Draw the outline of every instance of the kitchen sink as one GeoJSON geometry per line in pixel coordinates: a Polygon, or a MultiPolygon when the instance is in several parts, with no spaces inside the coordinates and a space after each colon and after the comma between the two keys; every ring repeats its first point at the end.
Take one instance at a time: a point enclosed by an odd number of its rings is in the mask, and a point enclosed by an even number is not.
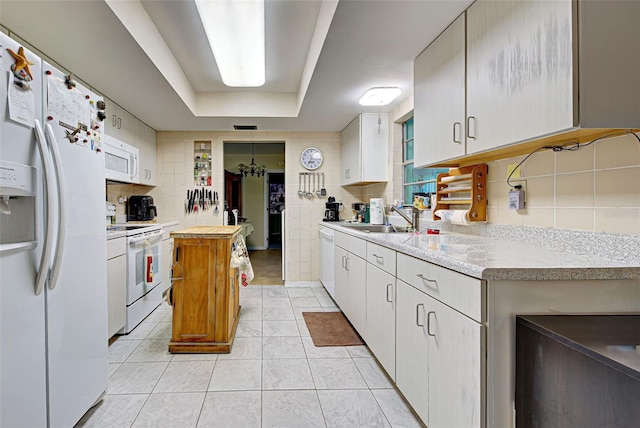
{"type": "Polygon", "coordinates": [[[388,225],[370,224],[366,223],[342,223],[341,221],[340,225],[346,227],[356,229],[363,232],[380,233],[405,233],[409,232],[409,227],[396,226],[388,225]]]}

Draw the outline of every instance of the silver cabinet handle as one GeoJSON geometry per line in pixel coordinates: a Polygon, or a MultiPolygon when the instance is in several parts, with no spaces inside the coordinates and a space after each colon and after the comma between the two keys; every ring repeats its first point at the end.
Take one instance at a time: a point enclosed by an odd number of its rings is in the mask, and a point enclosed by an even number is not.
{"type": "Polygon", "coordinates": [[[118,117],[117,122],[118,123],[117,126],[118,129],[121,129],[121,125],[122,121],[120,117],[118,117]]]}
{"type": "Polygon", "coordinates": [[[392,303],[394,303],[393,302],[392,298],[390,301],[389,296],[389,290],[393,291],[392,284],[390,283],[391,284],[387,284],[386,294],[386,298],[387,302],[392,303]]]}
{"type": "Polygon", "coordinates": [[[346,270],[346,256],[342,256],[341,264],[342,268],[346,270]]]}
{"type": "Polygon", "coordinates": [[[474,139],[476,138],[475,133],[475,120],[476,120],[475,116],[469,116],[467,119],[467,130],[466,134],[467,138],[474,139]],[[475,135],[471,135],[471,120],[473,120],[474,124],[474,130],[473,134],[475,135]]]}
{"type": "Polygon", "coordinates": [[[417,274],[417,277],[423,280],[424,281],[433,283],[437,284],[437,280],[435,280],[429,279],[424,276],[421,274],[417,274]]]}
{"type": "Polygon", "coordinates": [[[420,327],[424,327],[424,324],[420,324],[419,321],[419,315],[420,311],[419,310],[420,306],[422,306],[424,311],[424,306],[423,304],[420,304],[416,305],[416,325],[420,327]]]}
{"type": "Polygon", "coordinates": [[[381,263],[383,263],[383,258],[384,260],[383,256],[378,256],[377,254],[373,254],[371,255],[377,259],[375,260],[381,260],[381,263]]]}
{"type": "Polygon", "coordinates": [[[453,142],[457,144],[461,144],[460,131],[461,127],[461,123],[459,122],[454,122],[453,127],[453,142]],[[458,128],[458,138],[456,138],[456,128],[458,128]]]}
{"type": "Polygon", "coordinates": [[[430,336],[434,337],[437,336],[433,333],[431,333],[431,316],[432,314],[435,315],[435,311],[431,311],[427,313],[427,334],[430,336]]]}
{"type": "Polygon", "coordinates": [[[112,126],[117,126],[117,117],[114,113],[112,116],[112,126]]]}
{"type": "Polygon", "coordinates": [[[350,259],[349,258],[347,255],[345,262],[345,268],[347,271],[351,270],[349,268],[349,263],[348,263],[350,259]]]}

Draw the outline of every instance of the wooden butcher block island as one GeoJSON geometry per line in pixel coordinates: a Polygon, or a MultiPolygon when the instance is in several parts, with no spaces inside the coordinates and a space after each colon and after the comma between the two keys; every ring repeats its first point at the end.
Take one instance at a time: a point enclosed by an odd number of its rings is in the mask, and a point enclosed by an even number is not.
{"type": "Polygon", "coordinates": [[[196,226],[169,233],[174,240],[172,271],[172,336],[168,346],[170,353],[229,353],[232,346],[238,321],[240,308],[237,270],[230,267],[230,259],[235,239],[242,229],[240,226],[196,226]]]}

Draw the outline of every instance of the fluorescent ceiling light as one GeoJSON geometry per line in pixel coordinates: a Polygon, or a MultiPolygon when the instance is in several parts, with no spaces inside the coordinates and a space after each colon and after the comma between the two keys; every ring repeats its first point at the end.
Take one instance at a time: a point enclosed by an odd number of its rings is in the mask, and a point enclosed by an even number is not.
{"type": "Polygon", "coordinates": [[[359,100],[359,104],[365,106],[382,106],[386,105],[390,103],[399,96],[401,92],[400,88],[394,87],[375,87],[368,90],[359,100]]]}
{"type": "Polygon", "coordinates": [[[225,85],[235,87],[259,87],[265,83],[265,37],[264,0],[194,0],[200,16],[223,81],[225,85]]]}

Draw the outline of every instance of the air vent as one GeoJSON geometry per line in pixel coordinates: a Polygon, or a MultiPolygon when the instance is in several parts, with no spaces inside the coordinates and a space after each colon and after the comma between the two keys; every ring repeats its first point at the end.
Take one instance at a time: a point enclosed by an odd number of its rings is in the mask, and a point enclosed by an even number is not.
{"type": "Polygon", "coordinates": [[[234,129],[237,130],[257,130],[257,126],[255,125],[233,125],[234,129]]]}

